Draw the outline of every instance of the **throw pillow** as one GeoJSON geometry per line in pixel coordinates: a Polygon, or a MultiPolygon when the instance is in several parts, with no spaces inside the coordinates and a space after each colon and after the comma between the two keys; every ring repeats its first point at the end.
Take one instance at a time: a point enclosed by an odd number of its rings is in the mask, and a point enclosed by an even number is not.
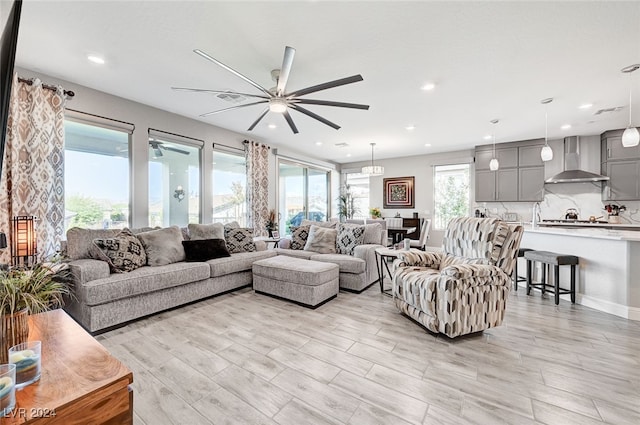
{"type": "Polygon", "coordinates": [[[93,240],[93,244],[96,249],[92,249],[91,252],[93,257],[107,262],[112,273],[128,272],[145,265],[147,261],[146,254],[143,246],[139,240],[132,233],[127,227],[112,238],[97,238],[93,240]]]}
{"type": "Polygon", "coordinates": [[[365,225],[360,225],[339,223],[337,226],[337,230],[336,249],[339,254],[353,255],[355,247],[363,243],[364,239],[365,225]]]}
{"type": "Polygon", "coordinates": [[[329,253],[336,253],[336,242],[337,230],[328,228],[320,227],[313,225],[310,228],[308,237],[304,247],[304,251],[310,251],[324,254],[329,253]]]}
{"type": "Polygon", "coordinates": [[[249,228],[234,228],[228,230],[225,235],[225,239],[227,247],[230,253],[252,252],[256,251],[256,247],[253,241],[253,229],[249,228]]]}
{"type": "Polygon", "coordinates": [[[309,226],[314,225],[318,227],[329,228],[336,228],[336,226],[337,222],[331,222],[327,221],[321,222],[323,221],[314,221],[306,219],[304,219],[300,222],[302,226],[309,226]]]}
{"type": "Polygon", "coordinates": [[[224,235],[225,231],[223,223],[214,223],[212,224],[188,224],[190,240],[196,240],[219,239],[224,239],[224,235]]]}
{"type": "Polygon", "coordinates": [[[161,266],[185,260],[185,251],[182,242],[183,239],[181,231],[176,225],[171,227],[154,230],[137,234],[138,239],[140,240],[146,251],[147,257],[147,264],[150,266],[161,266]]]}
{"type": "Polygon", "coordinates": [[[380,223],[374,223],[372,224],[366,224],[364,232],[364,239],[363,244],[382,244],[382,227],[380,223]]]}
{"type": "Polygon", "coordinates": [[[310,226],[299,226],[292,228],[292,236],[290,245],[290,249],[295,250],[303,250],[307,241],[309,233],[310,226]]]}
{"type": "Polygon", "coordinates": [[[230,253],[227,249],[226,244],[224,239],[216,238],[214,239],[200,239],[196,240],[182,241],[182,244],[185,250],[186,258],[186,262],[198,262],[225,257],[229,257],[230,253]]]}

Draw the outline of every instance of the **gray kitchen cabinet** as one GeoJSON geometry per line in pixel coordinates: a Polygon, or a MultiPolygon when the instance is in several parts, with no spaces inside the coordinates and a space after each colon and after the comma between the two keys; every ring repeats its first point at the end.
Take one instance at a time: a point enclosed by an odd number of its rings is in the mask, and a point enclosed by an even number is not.
{"type": "MultiPolygon", "coordinates": [[[[508,168],[517,167],[518,163],[518,153],[517,148],[496,148],[495,155],[499,162],[499,168],[508,168]]],[[[489,164],[493,156],[493,149],[476,150],[475,162],[477,170],[489,170],[489,164]]]]}
{"type": "Polygon", "coordinates": [[[530,146],[523,146],[518,148],[518,167],[525,167],[544,166],[544,162],[542,161],[540,153],[543,145],[534,145],[530,146]]]}
{"type": "Polygon", "coordinates": [[[480,170],[475,172],[475,202],[495,202],[495,172],[487,170],[480,170]]]}
{"type": "Polygon", "coordinates": [[[640,199],[640,159],[636,160],[616,161],[611,161],[607,162],[607,176],[609,176],[610,180],[603,190],[603,200],[636,200],[640,199]]]}
{"type": "Polygon", "coordinates": [[[524,167],[518,169],[518,201],[542,201],[544,197],[544,174],[545,172],[544,167],[524,167]]]}
{"type": "Polygon", "coordinates": [[[500,168],[496,173],[496,192],[495,201],[518,201],[518,168],[504,169],[500,168]]]}
{"type": "Polygon", "coordinates": [[[603,159],[607,162],[611,160],[623,160],[627,159],[640,158],[640,145],[633,147],[624,147],[622,144],[621,135],[619,136],[615,136],[605,137],[606,151],[604,152],[606,155],[603,159]]]}

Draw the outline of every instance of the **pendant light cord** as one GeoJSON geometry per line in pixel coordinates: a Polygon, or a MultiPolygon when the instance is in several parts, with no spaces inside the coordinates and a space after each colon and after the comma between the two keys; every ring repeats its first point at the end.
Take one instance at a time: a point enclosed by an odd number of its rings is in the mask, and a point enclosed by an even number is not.
{"type": "Polygon", "coordinates": [[[632,125],[631,126],[632,120],[632,91],[633,83],[631,77],[632,72],[630,72],[628,73],[629,77],[629,83],[630,87],[629,92],[629,123],[628,127],[630,128],[632,125]]]}
{"type": "Polygon", "coordinates": [[[548,146],[548,104],[545,104],[545,146],[548,146]]]}

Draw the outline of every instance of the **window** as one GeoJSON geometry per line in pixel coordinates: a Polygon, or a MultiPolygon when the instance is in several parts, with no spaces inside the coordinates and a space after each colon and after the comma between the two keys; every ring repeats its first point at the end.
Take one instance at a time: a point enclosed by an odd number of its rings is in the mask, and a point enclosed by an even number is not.
{"type": "Polygon", "coordinates": [[[329,172],[324,170],[282,160],[279,160],[279,229],[280,235],[291,234],[291,227],[299,226],[303,219],[308,219],[314,221],[326,221],[329,213],[329,172]]]}
{"type": "MultiPolygon", "coordinates": [[[[369,176],[361,173],[346,173],[345,184],[349,186],[350,192],[354,198],[355,213],[354,218],[358,219],[369,218],[369,213],[370,207],[377,207],[374,205],[369,205],[369,176]]],[[[380,208],[382,206],[376,206],[380,208]]]]}
{"type": "Polygon", "coordinates": [[[470,199],[469,188],[469,164],[456,164],[452,165],[434,166],[434,229],[442,230],[446,228],[450,220],[456,217],[468,216],[470,199]]]}
{"type": "Polygon", "coordinates": [[[185,226],[189,223],[198,223],[200,218],[200,147],[179,143],[171,139],[167,139],[160,136],[151,136],[149,142],[149,226],[158,226],[165,227],[173,225],[185,226]]]}
{"type": "Polygon", "coordinates": [[[212,222],[222,222],[237,221],[241,227],[246,227],[246,163],[244,155],[232,154],[214,150],[213,155],[213,203],[212,222]]]}
{"type": "Polygon", "coordinates": [[[75,226],[86,228],[123,228],[129,226],[130,204],[129,149],[129,134],[124,131],[119,131],[73,121],[65,120],[65,230],[75,226]]]}

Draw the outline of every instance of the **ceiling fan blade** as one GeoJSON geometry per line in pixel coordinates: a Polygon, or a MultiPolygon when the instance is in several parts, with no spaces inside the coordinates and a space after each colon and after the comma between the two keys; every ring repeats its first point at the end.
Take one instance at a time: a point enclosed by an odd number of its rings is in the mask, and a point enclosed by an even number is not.
{"type": "Polygon", "coordinates": [[[295,104],[291,104],[290,106],[297,111],[302,113],[323,123],[337,130],[341,128],[341,127],[334,123],[300,106],[295,104]]]}
{"type": "Polygon", "coordinates": [[[288,111],[284,111],[286,112],[283,112],[283,116],[284,116],[291,129],[294,134],[298,134],[298,130],[293,121],[288,111]]]}
{"type": "Polygon", "coordinates": [[[290,73],[292,67],[295,54],[295,49],[289,46],[286,46],[285,49],[282,66],[281,67],[277,85],[277,95],[280,96],[284,93],[290,73]]]}
{"type": "Polygon", "coordinates": [[[353,83],[363,81],[363,77],[360,74],[336,80],[313,86],[301,89],[285,95],[288,98],[292,97],[301,96],[312,93],[336,87],[353,83]]]}
{"type": "Polygon", "coordinates": [[[171,87],[172,90],[180,91],[197,92],[202,92],[220,94],[232,94],[239,95],[247,97],[252,97],[256,98],[269,99],[269,97],[262,95],[258,95],[238,92],[230,91],[213,90],[205,89],[188,88],[180,87],[171,87]]]}
{"type": "Polygon", "coordinates": [[[269,111],[269,110],[268,106],[262,113],[254,122],[248,129],[247,131],[252,131],[255,127],[264,117],[269,111]]]}
{"type": "Polygon", "coordinates": [[[204,58],[223,68],[224,69],[242,79],[267,95],[267,96],[272,97],[272,94],[268,90],[252,80],[221,62],[204,52],[198,49],[195,49],[194,52],[204,58]]]}
{"type": "Polygon", "coordinates": [[[171,147],[164,146],[161,148],[166,150],[186,155],[188,155],[191,153],[187,151],[182,149],[171,147]]]}
{"type": "Polygon", "coordinates": [[[367,110],[369,109],[369,105],[350,103],[330,101],[309,99],[294,99],[290,102],[305,104],[311,104],[329,106],[349,108],[367,110]]]}
{"type": "Polygon", "coordinates": [[[259,101],[230,107],[219,110],[214,111],[199,115],[201,116],[199,117],[204,117],[223,112],[227,111],[246,107],[255,105],[260,104],[268,103],[268,101],[266,100],[261,100],[263,101],[259,101]]]}

